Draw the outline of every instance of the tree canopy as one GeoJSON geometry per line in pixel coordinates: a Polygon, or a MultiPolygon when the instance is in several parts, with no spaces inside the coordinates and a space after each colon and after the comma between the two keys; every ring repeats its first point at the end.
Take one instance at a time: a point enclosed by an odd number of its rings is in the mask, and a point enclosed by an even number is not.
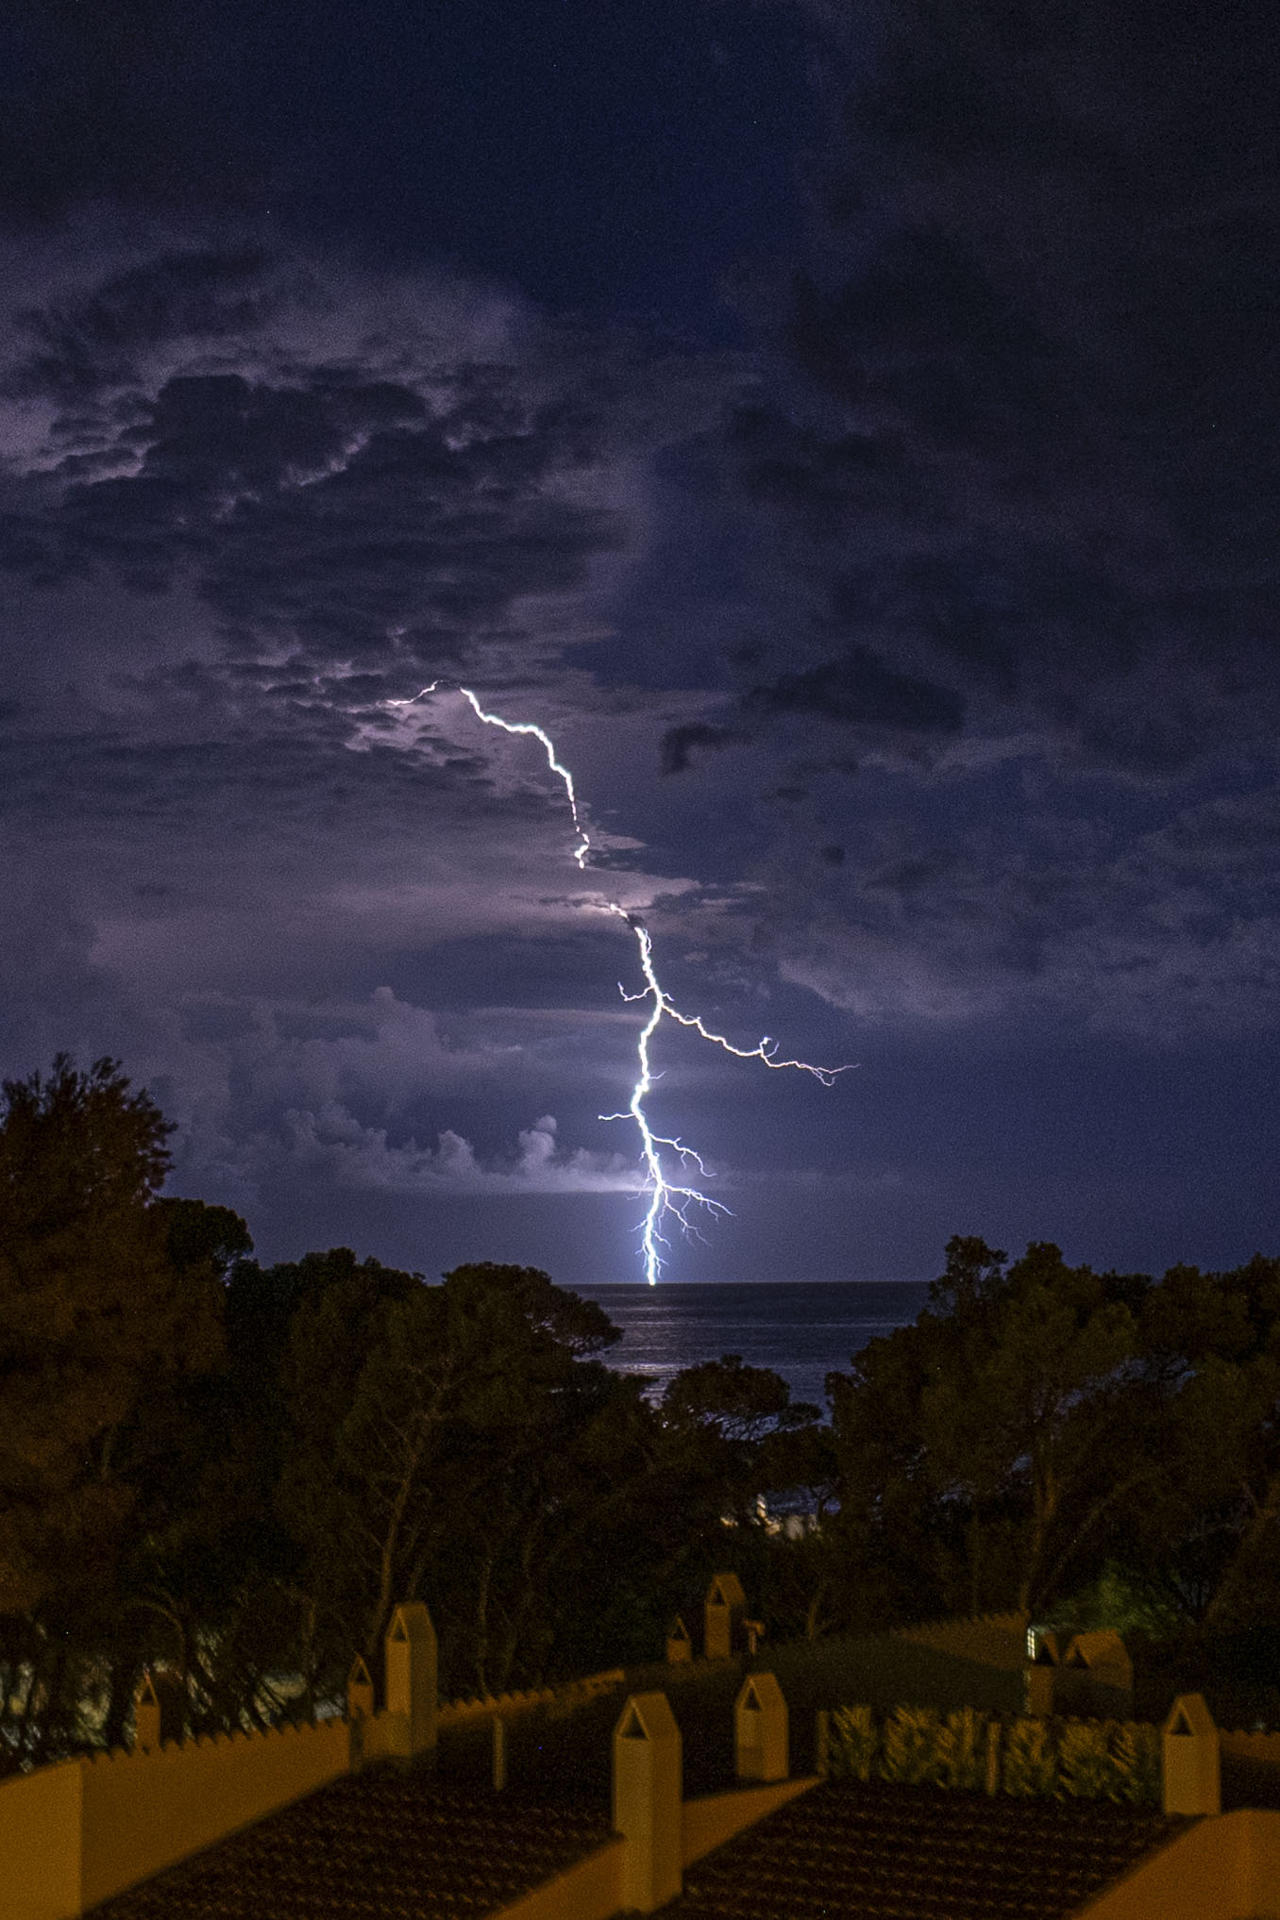
{"type": "Polygon", "coordinates": [[[170,1129],[153,1100],[106,1058],[83,1071],[61,1056],[51,1072],[7,1085],[0,1131],[0,1765],[51,1757],[87,1740],[122,1738],[135,1679],[146,1662],[168,1670],[193,1731],[266,1722],[286,1708],[280,1675],[312,1705],[338,1691],[354,1650],[375,1651],[394,1600],[426,1596],[438,1625],[446,1686],[494,1689],[654,1650],[674,1609],[691,1604],[725,1554],[724,1515],[758,1533],[755,1499],[770,1482],[765,1441],[811,1424],[817,1410],[792,1410],[785,1381],[726,1356],[654,1401],[642,1381],[601,1364],[619,1334],[604,1312],[531,1267],[480,1262],[454,1268],[437,1285],[340,1247],[265,1267],[254,1260],[248,1225],[229,1208],[163,1194],[170,1129]]]}
{"type": "Polygon", "coordinates": [[[179,1270],[168,1253],[169,1216],[152,1204],[168,1166],[168,1125],[146,1092],[133,1092],[115,1061],[103,1057],[84,1073],[60,1055],[49,1077],[5,1082],[0,1129],[0,1516],[0,1610],[28,1606],[56,1587],[76,1587],[110,1561],[132,1508],[132,1491],[117,1469],[119,1437],[142,1398],[174,1377],[210,1367],[219,1353],[218,1302],[200,1261],[179,1270]]]}
{"type": "Polygon", "coordinates": [[[1280,1263],[1256,1258],[1241,1269],[1216,1274],[1177,1266],[1160,1279],[1069,1266],[1051,1243],[1034,1243],[1014,1262],[976,1238],[957,1236],[948,1244],[946,1266],[916,1322],[870,1344],[830,1381],[840,1514],[833,1532],[845,1578],[872,1616],[906,1606],[911,1591],[916,1613],[1014,1606],[1035,1611],[1059,1605],[1072,1589],[1123,1563],[1136,1580],[1155,1584],[1189,1620],[1225,1618],[1251,1594],[1256,1609],[1280,1510],[1276,1412],[1280,1396],[1280,1263]]]}

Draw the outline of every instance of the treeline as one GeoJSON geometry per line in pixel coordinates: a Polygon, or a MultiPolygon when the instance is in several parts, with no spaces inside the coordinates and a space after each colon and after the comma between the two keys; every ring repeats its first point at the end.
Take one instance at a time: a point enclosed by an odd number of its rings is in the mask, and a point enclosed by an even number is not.
{"type": "Polygon", "coordinates": [[[1195,1626],[1201,1637],[1249,1628],[1280,1616],[1280,1433],[1280,1261],[1256,1256],[1239,1269],[1210,1273],[1179,1264],[1159,1279],[1069,1266],[1054,1244],[1034,1244],[1014,1263],[976,1238],[955,1237],[947,1247],[946,1268],[916,1321],[856,1354],[850,1372],[829,1376],[837,1517],[828,1532],[831,1611],[842,1618],[852,1593],[866,1616],[890,1619],[1019,1607],[1042,1619],[1062,1616],[1164,1634],[1195,1626]]]}
{"type": "Polygon", "coordinates": [[[728,1357],[678,1375],[655,1407],[638,1379],[609,1370],[599,1358],[619,1336],[603,1311],[529,1267],[461,1266],[434,1285],[341,1248],[266,1268],[253,1260],[248,1226],[230,1209],[161,1196],[170,1126],[109,1059],[82,1073],[61,1057],[50,1075],[6,1084],[0,1127],[0,1770],[123,1737],[134,1686],[145,1664],[175,1676],[188,1730],[211,1731],[264,1721],[338,1696],[354,1652],[375,1653],[395,1600],[426,1597],[440,1633],[442,1682],[448,1692],[493,1691],[659,1653],[670,1616],[732,1555],[768,1557],[756,1506],[761,1494],[806,1472],[817,1409],[793,1407],[783,1380],[728,1357]]]}
{"type": "Polygon", "coordinates": [[[260,1723],[337,1697],[354,1651],[375,1652],[394,1600],[424,1597],[437,1624],[446,1692],[490,1691],[656,1656],[673,1613],[699,1606],[711,1571],[734,1566],[775,1638],[1015,1606],[1161,1631],[1245,1626],[1278,1614],[1275,1529],[1280,1500],[1280,1263],[1259,1258],[1232,1273],[1098,1274],[1039,1244],[1014,1263],[976,1239],[956,1238],[917,1322],[869,1345],[828,1382],[832,1419],[792,1402],[781,1378],[728,1356],[683,1371],[656,1402],[602,1360],[617,1335],[604,1312],[529,1267],[462,1265],[436,1285],[339,1248],[266,1268],[254,1260],[247,1224],[229,1209],[161,1196],[170,1126],[109,1059],[84,1072],[60,1058],[49,1075],[6,1084],[0,1120],[0,1771],[122,1736],[141,1668],[168,1669],[190,1732],[260,1723]],[[789,1489],[821,1523],[793,1540],[769,1526],[760,1503],[789,1489]]]}

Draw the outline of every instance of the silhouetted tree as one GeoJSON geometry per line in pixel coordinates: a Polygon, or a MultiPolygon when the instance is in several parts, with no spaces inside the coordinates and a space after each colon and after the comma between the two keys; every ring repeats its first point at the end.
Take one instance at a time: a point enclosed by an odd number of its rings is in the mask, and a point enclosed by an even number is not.
{"type": "Polygon", "coordinates": [[[0,1125],[0,1637],[6,1674],[0,1674],[0,1713],[8,1718],[11,1756],[41,1754],[76,1736],[81,1702],[90,1684],[101,1680],[101,1645],[128,1540],[142,1529],[141,1491],[154,1445],[136,1442],[143,1417],[157,1419],[173,1384],[212,1369],[220,1357],[220,1286],[211,1261],[175,1266],[167,1239],[176,1216],[155,1203],[168,1163],[168,1125],[147,1092],[133,1090],[116,1062],[105,1057],[83,1072],[59,1055],[50,1075],[6,1082],[0,1125]]]}
{"type": "Polygon", "coordinates": [[[1280,1584],[1275,1571],[1280,1535],[1280,1262],[1257,1255],[1239,1269],[1207,1273],[1182,1265],[1169,1270],[1149,1301],[1143,1327],[1144,1364],[1163,1385],[1170,1413],[1160,1443],[1166,1470],[1157,1488],[1131,1517],[1132,1556],[1148,1571],[1163,1571],[1189,1613],[1214,1630],[1280,1612],[1280,1584]]]}
{"type": "Polygon", "coordinates": [[[1145,1446],[1153,1408],[1137,1391],[1138,1322],[1130,1302],[1141,1301],[1149,1282],[1067,1266],[1056,1246],[1034,1242],[1013,1266],[978,1239],[955,1237],[947,1248],[947,1267],[915,1324],[871,1345],[855,1359],[852,1375],[835,1382],[835,1434],[842,1467],[842,1507],[849,1492],[845,1530],[898,1575],[894,1584],[905,1594],[913,1562],[931,1601],[970,1607],[1003,1602],[1034,1608],[1065,1581],[1105,1537],[1106,1522],[1160,1468],[1145,1446]]]}
{"type": "Polygon", "coordinates": [[[151,1204],[168,1165],[166,1123],[147,1093],[133,1091],[114,1061],[104,1058],[84,1073],[60,1055],[50,1077],[6,1082],[0,1130],[0,1587],[0,1609],[28,1608],[55,1588],[74,1587],[107,1571],[132,1505],[132,1490],[120,1476],[114,1456],[120,1434],[143,1395],[168,1377],[209,1368],[219,1356],[218,1301],[211,1286],[182,1280],[168,1253],[166,1219],[151,1204]]]}
{"type": "Polygon", "coordinates": [[[602,1384],[593,1368],[587,1393],[582,1368],[592,1355],[619,1336],[600,1308],[556,1287],[540,1269],[482,1263],[454,1269],[440,1287],[414,1286],[375,1303],[363,1324],[354,1326],[333,1287],[299,1309],[292,1322],[286,1372],[290,1426],[276,1509],[305,1552],[303,1581],[324,1613],[327,1642],[346,1659],[353,1643],[375,1651],[394,1600],[417,1595],[434,1581],[454,1596],[437,1625],[455,1668],[490,1686],[503,1683],[532,1635],[538,1582],[534,1575],[550,1516],[561,1511],[567,1494],[561,1485],[582,1427],[594,1418],[602,1384]]]}

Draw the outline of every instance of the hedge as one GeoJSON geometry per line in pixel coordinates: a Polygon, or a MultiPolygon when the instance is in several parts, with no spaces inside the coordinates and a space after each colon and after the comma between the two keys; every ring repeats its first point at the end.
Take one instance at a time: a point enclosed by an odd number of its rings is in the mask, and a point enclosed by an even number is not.
{"type": "Polygon", "coordinates": [[[1160,1735],[1157,1727],[1142,1723],[1063,1718],[1004,1717],[968,1707],[945,1714],[934,1708],[901,1706],[882,1714],[865,1704],[836,1710],[830,1717],[826,1762],[831,1776],[1034,1797],[1083,1798],[1139,1805],[1160,1804],[1160,1735]]]}

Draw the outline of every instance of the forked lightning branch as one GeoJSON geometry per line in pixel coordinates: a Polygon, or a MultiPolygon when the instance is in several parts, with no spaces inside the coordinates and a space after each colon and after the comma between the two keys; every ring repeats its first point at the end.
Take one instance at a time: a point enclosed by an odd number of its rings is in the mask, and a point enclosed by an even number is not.
{"type": "MultiPolygon", "coordinates": [[[[696,1032],[701,1038],[739,1059],[759,1061],[769,1068],[807,1073],[829,1088],[848,1067],[822,1067],[797,1059],[779,1059],[776,1042],[766,1035],[753,1047],[741,1047],[708,1027],[700,1016],[683,1013],[673,1005],[661,984],[654,961],[652,939],[642,920],[615,900],[606,900],[602,909],[622,919],[635,935],[644,986],[633,994],[619,987],[627,1003],[649,1003],[637,1042],[638,1075],[625,1113],[601,1115],[602,1120],[632,1119],[638,1131],[643,1172],[639,1190],[648,1198],[641,1230],[642,1256],[646,1280],[652,1285],[658,1280],[669,1243],[663,1228],[673,1218],[686,1234],[697,1234],[697,1212],[728,1216],[730,1208],[690,1183],[694,1176],[708,1177],[698,1153],[678,1137],[655,1133],[644,1105],[655,1081],[650,1048],[664,1019],[696,1032]]],[[[559,760],[552,738],[536,723],[509,720],[484,708],[471,688],[460,686],[455,690],[467,701],[479,720],[510,735],[534,737],[544,749],[549,768],[563,783],[577,837],[571,854],[580,871],[587,869],[592,843],[579,806],[572,772],[559,760]]],[[[407,708],[437,693],[441,683],[435,682],[406,699],[386,701],[387,707],[407,708]]]]}

